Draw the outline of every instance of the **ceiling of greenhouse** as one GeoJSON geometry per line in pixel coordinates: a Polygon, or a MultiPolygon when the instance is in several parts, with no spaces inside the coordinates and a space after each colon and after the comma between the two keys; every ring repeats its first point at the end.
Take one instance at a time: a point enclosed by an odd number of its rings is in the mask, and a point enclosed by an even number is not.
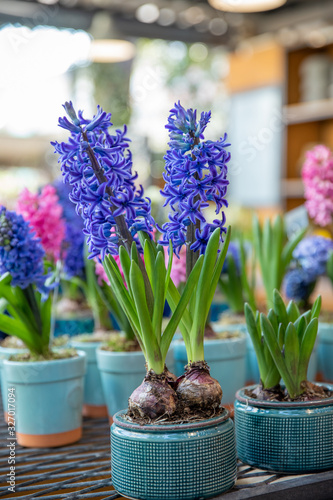
{"type": "Polygon", "coordinates": [[[274,10],[261,13],[244,15],[219,11],[211,7],[206,0],[66,0],[1,0],[0,5],[0,25],[8,23],[17,23],[32,27],[38,25],[50,25],[59,27],[89,30],[96,38],[136,37],[159,38],[169,40],[179,40],[189,42],[201,42],[232,47],[247,37],[271,31],[277,31],[296,24],[309,24],[319,17],[324,24],[333,24],[333,0],[288,0],[284,6],[274,10]]]}

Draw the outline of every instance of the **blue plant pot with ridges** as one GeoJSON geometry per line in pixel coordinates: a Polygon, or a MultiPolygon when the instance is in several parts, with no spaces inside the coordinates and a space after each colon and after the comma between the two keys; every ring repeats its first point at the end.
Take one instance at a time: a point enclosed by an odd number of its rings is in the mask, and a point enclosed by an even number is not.
{"type": "Polygon", "coordinates": [[[145,500],[193,500],[211,498],[229,489],[234,485],[236,478],[236,455],[233,423],[226,409],[221,416],[204,421],[187,424],[140,425],[129,422],[122,417],[127,411],[123,410],[114,416],[114,422],[111,427],[111,472],[113,485],[120,494],[130,498],[145,500]]]}
{"type": "MultiPolygon", "coordinates": [[[[122,409],[127,407],[128,403],[128,399],[132,393],[142,382],[146,374],[145,359],[142,352],[112,352],[98,348],[96,352],[97,356],[97,362],[101,377],[104,396],[108,410],[109,418],[122,409]]],[[[172,347],[170,347],[166,360],[166,364],[169,370],[173,373],[173,356],[172,347]]]]}
{"type": "Polygon", "coordinates": [[[319,322],[318,333],[319,344],[318,347],[318,361],[319,369],[325,381],[331,382],[333,383],[333,323],[325,323],[319,322]]]}
{"type": "MultiPolygon", "coordinates": [[[[243,388],[236,393],[235,411],[236,446],[238,458],[252,466],[280,473],[288,473],[299,474],[328,470],[333,468],[333,385],[324,384],[332,393],[330,398],[308,402],[283,402],[261,401],[246,396],[243,388]]],[[[245,389],[254,389],[255,386],[250,386],[245,389]]]]}
{"type": "Polygon", "coordinates": [[[15,401],[15,415],[17,439],[19,444],[30,447],[39,447],[60,446],[77,441],[82,435],[83,380],[85,371],[85,353],[78,350],[78,356],[70,358],[33,362],[21,362],[5,360],[3,362],[6,384],[6,394],[11,388],[15,401]]]}
{"type": "MultiPolygon", "coordinates": [[[[246,380],[245,376],[246,340],[245,333],[239,337],[224,339],[209,339],[205,340],[205,360],[210,368],[210,373],[213,378],[217,379],[221,386],[223,391],[223,404],[233,404],[236,391],[245,384],[246,380]]],[[[180,377],[184,372],[184,367],[187,363],[187,356],[184,341],[174,341],[173,344],[175,364],[175,374],[180,377]]]]}
{"type": "Polygon", "coordinates": [[[97,365],[97,361],[96,350],[103,342],[80,342],[75,340],[75,338],[70,341],[71,347],[85,352],[87,365],[84,380],[84,390],[83,411],[83,415],[89,417],[102,417],[107,416],[107,409],[104,396],[102,384],[101,375],[97,365]]]}
{"type": "Polygon", "coordinates": [[[8,400],[7,387],[5,378],[5,374],[3,368],[3,360],[8,359],[13,355],[18,354],[22,352],[26,352],[28,350],[25,348],[20,348],[0,347],[0,372],[1,392],[3,407],[5,423],[8,419],[8,400]]]}

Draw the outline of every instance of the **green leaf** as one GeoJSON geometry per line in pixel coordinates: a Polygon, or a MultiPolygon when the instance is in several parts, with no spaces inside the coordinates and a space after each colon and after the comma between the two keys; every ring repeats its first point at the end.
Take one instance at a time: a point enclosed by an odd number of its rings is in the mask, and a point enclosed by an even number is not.
{"type": "Polygon", "coordinates": [[[333,285],[333,252],[330,252],[327,262],[326,269],[327,274],[333,285]]]}
{"type": "Polygon", "coordinates": [[[290,322],[295,323],[300,316],[300,312],[298,307],[294,301],[292,300],[291,300],[288,305],[286,311],[287,309],[287,312],[288,318],[290,322]]]}
{"type": "Polygon", "coordinates": [[[138,318],[139,318],[141,335],[145,346],[148,370],[152,369],[158,374],[162,373],[164,369],[164,361],[162,358],[161,351],[154,332],[146,298],[144,280],[138,265],[135,261],[131,261],[130,280],[138,318]]]}
{"type": "Polygon", "coordinates": [[[278,318],[278,323],[282,322],[286,329],[287,328],[289,321],[287,311],[285,305],[281,296],[278,290],[274,288],[273,295],[273,307],[274,311],[278,318]]]}
{"type": "Polygon", "coordinates": [[[153,288],[154,294],[154,305],[152,323],[153,330],[156,336],[160,341],[161,335],[161,330],[162,324],[163,314],[165,303],[166,270],[165,268],[164,253],[158,251],[156,258],[154,272],[153,288]]]}
{"type": "Polygon", "coordinates": [[[307,228],[305,228],[300,231],[292,238],[290,239],[284,247],[282,253],[281,257],[282,261],[282,269],[284,273],[291,261],[293,252],[296,247],[301,240],[302,240],[305,235],[307,231],[307,228]]]}
{"type": "Polygon", "coordinates": [[[270,309],[267,316],[269,321],[270,321],[275,332],[278,332],[279,324],[277,316],[274,311],[273,309],[270,309]]]}
{"type": "Polygon", "coordinates": [[[279,346],[282,351],[283,346],[285,342],[285,334],[286,330],[283,324],[281,322],[278,327],[278,332],[277,337],[279,346]]]}
{"type": "Polygon", "coordinates": [[[126,284],[127,284],[128,290],[131,296],[132,296],[132,292],[130,286],[130,281],[129,277],[131,262],[131,260],[128,253],[123,245],[122,244],[119,248],[119,255],[121,266],[123,271],[126,284]]]}
{"type": "Polygon", "coordinates": [[[297,333],[296,329],[291,321],[287,327],[285,335],[285,345],[284,354],[286,367],[291,377],[295,380],[297,380],[299,364],[300,352],[299,342],[297,333]]]}
{"type": "Polygon", "coordinates": [[[16,336],[22,340],[29,350],[38,354],[42,352],[39,337],[34,337],[28,329],[24,325],[19,319],[12,318],[7,315],[0,313],[0,330],[7,334],[12,336],[16,336]]]}
{"type": "Polygon", "coordinates": [[[319,316],[321,309],[322,300],[320,295],[319,295],[313,305],[311,311],[311,319],[318,318],[319,318],[319,316]]]}
{"type": "Polygon", "coordinates": [[[300,354],[299,377],[299,383],[306,380],[307,374],[308,365],[315,343],[318,331],[318,318],[313,318],[308,325],[303,336],[303,337],[300,349],[300,354]]]}
{"type": "Polygon", "coordinates": [[[268,347],[275,364],[280,374],[283,379],[286,386],[287,390],[291,397],[294,397],[296,392],[295,384],[289,373],[283,356],[280,349],[275,333],[271,324],[265,315],[261,313],[260,317],[261,327],[264,337],[266,343],[268,347]]]}

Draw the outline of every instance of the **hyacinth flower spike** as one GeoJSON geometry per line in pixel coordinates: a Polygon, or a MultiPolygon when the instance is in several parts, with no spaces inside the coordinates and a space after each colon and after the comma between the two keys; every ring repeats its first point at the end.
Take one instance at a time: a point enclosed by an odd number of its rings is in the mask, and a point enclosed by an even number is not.
{"type": "MultiPolygon", "coordinates": [[[[169,220],[161,227],[162,237],[161,244],[165,245],[171,240],[177,256],[184,243],[186,247],[186,268],[188,277],[200,256],[206,255],[200,276],[192,295],[188,309],[183,316],[180,327],[186,348],[188,360],[185,375],[178,380],[177,393],[185,408],[196,410],[200,413],[208,408],[212,415],[219,408],[222,396],[220,384],[210,376],[208,367],[204,360],[204,339],[205,325],[226,255],[231,233],[224,227],[225,217],[222,208],[228,204],[225,198],[229,181],[227,179],[227,165],[231,155],[225,150],[229,146],[226,135],[218,141],[204,141],[203,133],[210,119],[211,113],[203,113],[197,120],[197,112],[191,109],[185,110],[178,101],[171,111],[166,127],[169,131],[169,148],[165,157],[166,166],[164,178],[166,182],[162,195],[166,198],[165,205],[170,205],[171,209],[169,220]],[[206,221],[204,210],[210,203],[214,204],[216,216],[221,212],[221,219],[216,219],[210,223],[206,221]],[[225,233],[226,235],[223,247],[219,254],[219,247],[225,233]]],[[[177,302],[177,289],[171,285],[168,290],[167,299],[173,311],[177,302]]]]}
{"type": "Polygon", "coordinates": [[[6,301],[4,308],[9,314],[0,313],[0,329],[10,335],[14,334],[23,341],[33,355],[46,358],[50,355],[51,309],[51,286],[52,277],[44,273],[44,265],[43,261],[45,254],[39,238],[36,238],[30,227],[22,216],[1,206],[0,215],[0,297],[6,301]]]}
{"type": "MultiPolygon", "coordinates": [[[[153,220],[150,214],[150,201],[144,198],[142,189],[136,189],[134,182],[136,176],[132,174],[132,163],[125,131],[116,130],[116,135],[109,135],[110,117],[99,108],[97,114],[92,121],[83,119],[81,112],[76,115],[71,103],[66,103],[65,108],[71,121],[66,118],[59,119],[59,124],[71,132],[71,137],[68,143],[54,143],[55,149],[60,155],[64,181],[72,186],[70,198],[76,205],[76,210],[83,218],[90,254],[90,258],[100,257],[112,289],[128,318],[146,359],[148,372],[142,386],[131,395],[129,408],[133,415],[138,415],[150,419],[173,414],[176,408],[177,395],[169,383],[171,376],[165,368],[165,358],[172,339],[180,320],[186,312],[186,308],[207,259],[203,256],[198,259],[188,279],[182,295],[174,295],[172,317],[162,333],[162,319],[164,304],[170,289],[176,289],[170,278],[172,259],[166,269],[163,247],[155,244],[152,239],[153,220]],[[119,255],[124,277],[123,277],[113,256],[119,255]],[[139,255],[140,250],[144,252],[145,264],[139,255]]],[[[172,243],[170,243],[170,255],[172,256],[172,243]]]]}

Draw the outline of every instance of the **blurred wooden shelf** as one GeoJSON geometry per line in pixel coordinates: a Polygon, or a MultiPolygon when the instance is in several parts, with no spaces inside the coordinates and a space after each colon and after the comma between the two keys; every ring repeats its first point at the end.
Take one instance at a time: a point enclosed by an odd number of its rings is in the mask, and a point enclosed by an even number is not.
{"type": "Polygon", "coordinates": [[[303,182],[301,178],[292,178],[286,179],[286,178],[281,180],[281,194],[282,198],[302,198],[304,195],[304,186],[303,182]]]}
{"type": "Polygon", "coordinates": [[[299,103],[291,105],[284,106],[283,111],[283,117],[286,124],[289,125],[314,121],[320,121],[329,119],[333,119],[333,99],[323,99],[325,100],[312,101],[299,103]]]}

